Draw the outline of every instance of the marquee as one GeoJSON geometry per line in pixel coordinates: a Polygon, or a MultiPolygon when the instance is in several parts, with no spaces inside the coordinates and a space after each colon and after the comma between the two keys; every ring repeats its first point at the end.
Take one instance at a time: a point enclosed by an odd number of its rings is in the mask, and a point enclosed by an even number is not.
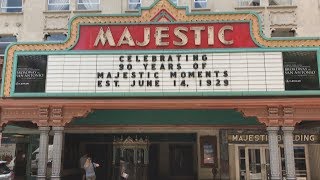
{"type": "Polygon", "coordinates": [[[143,8],[139,14],[131,15],[122,15],[76,16],[70,21],[68,39],[63,43],[14,43],[7,49],[3,74],[2,97],[80,97],[161,96],[225,96],[314,95],[320,94],[319,75],[320,39],[305,39],[290,38],[284,39],[268,39],[261,34],[258,16],[252,13],[188,13],[185,7],[177,7],[167,0],[158,0],[149,8],[143,8]]]}

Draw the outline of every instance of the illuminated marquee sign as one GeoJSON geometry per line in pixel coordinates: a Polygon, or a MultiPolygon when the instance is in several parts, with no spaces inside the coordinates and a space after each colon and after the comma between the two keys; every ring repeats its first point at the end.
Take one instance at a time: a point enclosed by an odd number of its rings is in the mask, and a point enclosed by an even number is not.
{"type": "Polygon", "coordinates": [[[15,92],[74,93],[109,93],[122,92],[126,93],[135,92],[156,92],[160,93],[167,92],[198,92],[196,93],[226,91],[230,92],[249,91],[247,92],[262,91],[275,91],[308,90],[319,89],[319,84],[317,62],[315,58],[315,52],[302,52],[298,53],[294,52],[261,52],[249,53],[217,53],[195,54],[149,54],[127,55],[65,55],[33,56],[19,56],[18,61],[17,76],[15,92]],[[303,62],[298,56],[304,56],[303,62]]]}
{"type": "Polygon", "coordinates": [[[87,26],[85,25],[80,27],[80,37],[78,42],[74,49],[75,50],[117,50],[121,49],[132,50],[152,50],[161,48],[162,49],[185,49],[208,48],[248,48],[257,47],[250,36],[250,30],[249,23],[206,23],[201,24],[178,24],[148,25],[144,24],[128,25],[93,26],[87,26]]]}
{"type": "Polygon", "coordinates": [[[4,97],[47,97],[120,96],[217,96],[226,95],[241,96],[290,95],[317,94],[319,89],[319,73],[318,69],[319,47],[320,41],[316,39],[300,40],[296,39],[284,40],[266,39],[260,34],[258,17],[250,13],[228,14],[187,14],[185,9],[175,7],[167,0],[159,0],[149,9],[142,9],[140,16],[135,15],[113,16],[83,16],[75,17],[70,23],[68,40],[64,43],[14,44],[7,50],[2,93],[4,97]]]}

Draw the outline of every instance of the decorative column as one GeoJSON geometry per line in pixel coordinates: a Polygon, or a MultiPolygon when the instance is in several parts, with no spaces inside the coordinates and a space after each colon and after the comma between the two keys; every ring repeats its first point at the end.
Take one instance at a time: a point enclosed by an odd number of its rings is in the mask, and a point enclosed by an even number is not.
{"type": "Polygon", "coordinates": [[[37,176],[37,180],[44,180],[46,179],[46,175],[48,156],[48,144],[49,138],[48,134],[50,129],[50,127],[39,127],[40,134],[39,151],[38,168],[37,176]]]}
{"type": "Polygon", "coordinates": [[[293,133],[294,127],[282,127],[283,132],[284,152],[285,156],[286,174],[287,177],[285,178],[288,180],[296,180],[295,169],[294,153],[293,144],[293,133]]]}
{"type": "Polygon", "coordinates": [[[53,133],[54,133],[53,146],[53,156],[52,169],[52,173],[51,180],[60,180],[61,167],[62,155],[63,136],[63,133],[64,127],[52,127],[53,133]]]}
{"type": "Polygon", "coordinates": [[[279,127],[267,127],[268,135],[269,148],[270,160],[271,179],[272,180],[281,180],[280,161],[279,149],[278,142],[278,135],[279,127]]]}

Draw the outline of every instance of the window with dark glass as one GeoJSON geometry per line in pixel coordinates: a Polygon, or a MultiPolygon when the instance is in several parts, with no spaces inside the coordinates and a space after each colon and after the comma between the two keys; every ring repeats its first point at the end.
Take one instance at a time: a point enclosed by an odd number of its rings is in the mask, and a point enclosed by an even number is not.
{"type": "Polygon", "coordinates": [[[271,36],[272,37],[294,37],[295,35],[295,31],[288,28],[278,28],[280,29],[276,29],[272,31],[271,36]]]}
{"type": "MultiPolygon", "coordinates": [[[[306,161],[305,150],[304,146],[294,146],[294,159],[295,163],[296,177],[299,178],[307,178],[307,170],[306,161]]],[[[284,149],[282,146],[280,150],[281,154],[281,159],[282,171],[283,177],[286,177],[285,157],[284,153],[284,149]]]]}
{"type": "Polygon", "coordinates": [[[14,42],[18,41],[17,40],[15,36],[1,36],[0,34],[0,82],[2,78],[2,76],[1,78],[3,65],[4,58],[4,54],[7,47],[10,43],[14,42]]]}
{"type": "Polygon", "coordinates": [[[269,5],[292,5],[292,0],[269,0],[269,5]]]}
{"type": "Polygon", "coordinates": [[[22,12],[22,0],[0,0],[0,12],[22,12]]]}
{"type": "Polygon", "coordinates": [[[48,10],[51,11],[58,11],[69,10],[70,6],[70,0],[48,0],[48,10]]]}
{"type": "Polygon", "coordinates": [[[239,147],[239,161],[240,165],[239,163],[240,171],[240,180],[245,180],[246,178],[246,161],[245,152],[245,148],[243,147],[239,147]]]}
{"type": "Polygon", "coordinates": [[[13,42],[17,42],[17,40],[15,36],[1,36],[0,34],[0,56],[3,55],[4,55],[6,49],[9,44],[13,42]]]}
{"type": "Polygon", "coordinates": [[[77,9],[80,10],[99,10],[100,6],[100,0],[77,0],[77,9]]]}
{"type": "Polygon", "coordinates": [[[260,6],[260,0],[240,0],[238,1],[239,3],[240,8],[242,6],[260,6]]]}
{"type": "Polygon", "coordinates": [[[50,34],[45,36],[45,41],[57,42],[61,42],[65,41],[67,37],[66,35],[61,33],[56,33],[58,34],[50,34]]]}
{"type": "Polygon", "coordinates": [[[207,8],[207,0],[194,0],[194,8],[207,8]]]}

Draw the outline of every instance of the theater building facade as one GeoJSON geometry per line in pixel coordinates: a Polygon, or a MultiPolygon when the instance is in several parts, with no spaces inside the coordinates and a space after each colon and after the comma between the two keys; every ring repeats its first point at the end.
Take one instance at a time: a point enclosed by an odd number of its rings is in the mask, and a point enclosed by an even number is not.
{"type": "Polygon", "coordinates": [[[12,43],[5,52],[1,96],[1,124],[3,129],[13,124],[31,127],[36,133],[27,144],[28,154],[25,167],[29,179],[80,179],[79,159],[86,152],[101,166],[96,169],[97,179],[119,179],[121,175],[119,164],[121,157],[128,165],[127,173],[130,180],[195,180],[223,179],[238,180],[261,179],[313,180],[320,179],[320,136],[319,123],[320,117],[319,78],[320,38],[268,38],[263,35],[261,21],[258,15],[252,12],[222,13],[210,13],[206,12],[190,13],[186,7],[179,7],[167,0],[157,0],[149,8],[142,8],[137,14],[101,15],[77,15],[69,21],[67,40],[61,43],[40,42],[36,43],[12,43]]]}

